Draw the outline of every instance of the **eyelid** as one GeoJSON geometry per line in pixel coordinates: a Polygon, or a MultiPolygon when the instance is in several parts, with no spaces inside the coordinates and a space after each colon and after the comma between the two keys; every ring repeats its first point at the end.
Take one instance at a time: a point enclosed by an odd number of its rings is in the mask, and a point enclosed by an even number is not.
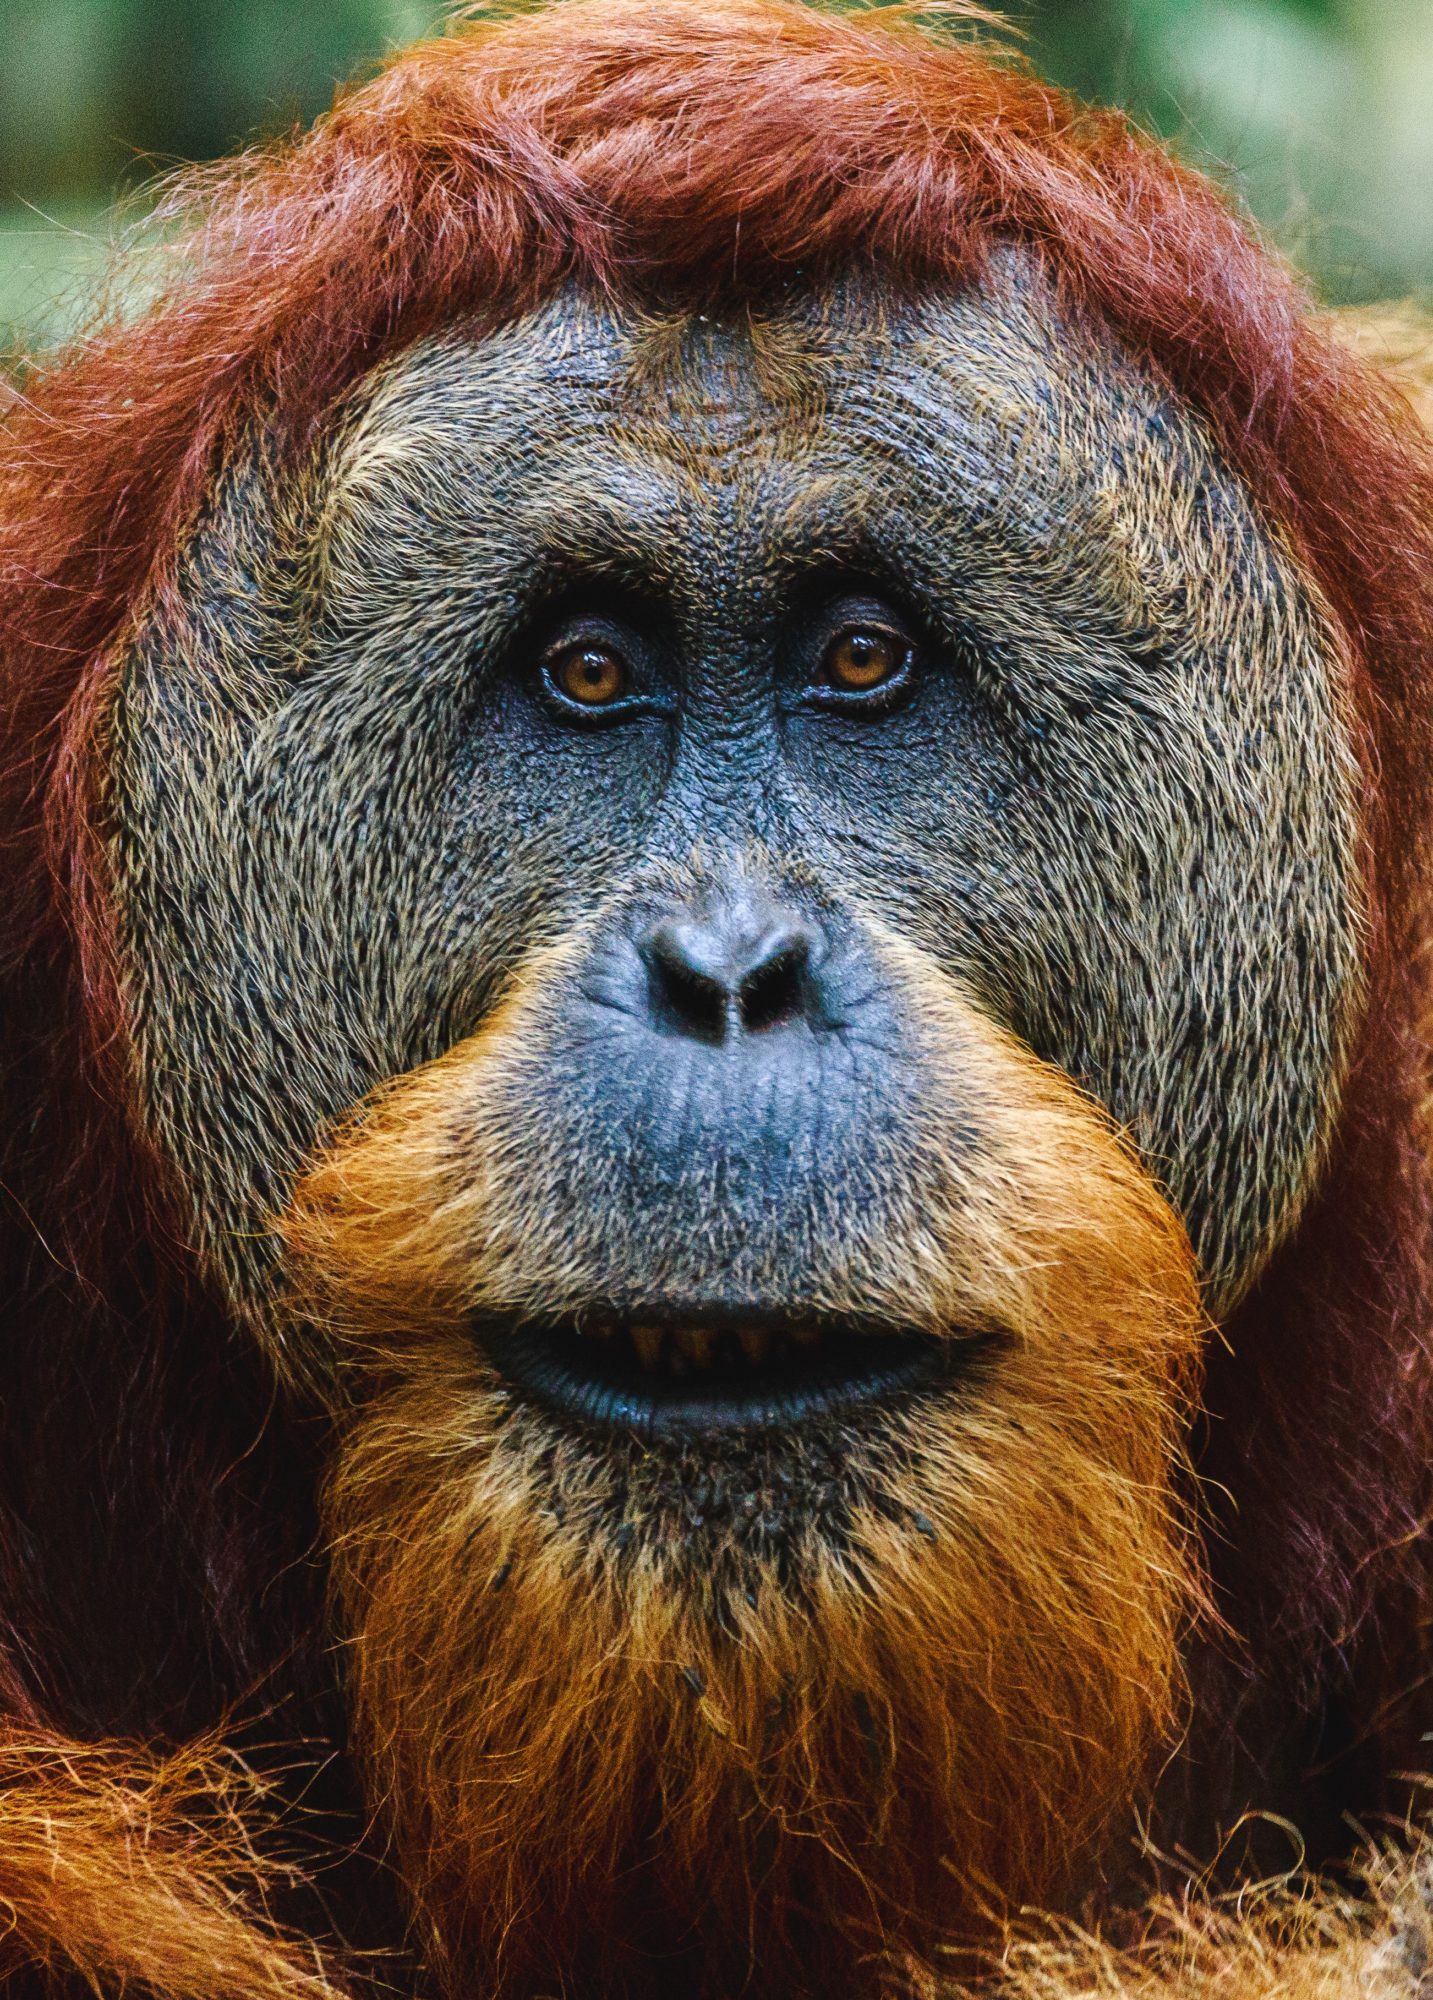
{"type": "Polygon", "coordinates": [[[912,649],[897,671],[868,690],[845,690],[827,683],[815,682],[808,685],[797,703],[799,707],[840,712],[874,714],[882,713],[903,705],[916,681],[913,669],[914,654],[912,649]]]}
{"type": "Polygon", "coordinates": [[[842,636],[861,630],[874,631],[890,636],[904,649],[914,652],[918,644],[916,623],[905,614],[899,604],[873,590],[846,593],[830,601],[812,622],[810,629],[822,654],[842,636]]]}
{"type": "Polygon", "coordinates": [[[621,659],[630,661],[639,650],[632,644],[632,637],[611,621],[596,616],[577,616],[562,621],[551,629],[538,650],[537,658],[544,665],[575,649],[585,647],[608,650],[621,659]]]}
{"type": "Polygon", "coordinates": [[[915,650],[914,640],[903,627],[892,622],[889,617],[882,618],[870,617],[843,621],[832,628],[821,649],[821,657],[826,657],[835,645],[845,639],[868,634],[892,641],[895,649],[907,654],[915,650]]]}
{"type": "Polygon", "coordinates": [[[537,649],[534,658],[543,702],[562,720],[593,728],[643,715],[666,713],[670,705],[655,688],[640,684],[649,677],[649,652],[641,636],[600,615],[578,615],[560,622],[537,649]],[[623,669],[628,683],[626,692],[607,703],[584,703],[567,694],[557,683],[556,668],[566,655],[586,649],[610,653],[623,669]]]}
{"type": "Polygon", "coordinates": [[[908,695],[920,649],[916,635],[898,609],[873,592],[849,592],[831,602],[809,628],[805,685],[796,701],[796,707],[874,716],[900,705],[908,695]],[[840,688],[822,677],[829,653],[840,641],[860,632],[870,632],[890,641],[901,657],[895,671],[866,690],[840,688]]]}
{"type": "Polygon", "coordinates": [[[846,592],[827,601],[818,614],[817,622],[824,623],[832,634],[860,624],[889,626],[902,631],[906,630],[906,621],[898,606],[876,590],[846,592]]]}

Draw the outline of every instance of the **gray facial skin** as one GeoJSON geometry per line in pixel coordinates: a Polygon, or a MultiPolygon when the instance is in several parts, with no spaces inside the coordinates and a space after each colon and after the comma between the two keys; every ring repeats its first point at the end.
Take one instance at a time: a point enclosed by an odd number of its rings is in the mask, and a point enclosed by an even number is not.
{"type": "Polygon", "coordinates": [[[1079,1080],[1127,1126],[1187,1222],[1216,1314],[1244,1289],[1307,1193],[1332,1118],[1359,991],[1353,776],[1333,641],[1294,560],[1171,392],[1099,333],[1072,323],[1012,254],[981,290],[907,305],[856,285],[752,315],[654,317],[565,298],[479,342],[456,332],[413,349],[360,385],[312,463],[280,476],[263,437],[227,470],[185,556],[177,611],[156,616],[134,647],[118,703],[109,813],[145,1106],[192,1197],[196,1242],[245,1312],[263,1318],[277,1259],[270,1225],[303,1158],[354,1100],[468,1035],[523,956],[683,867],[717,879],[749,866],[803,883],[826,910],[865,914],[916,943],[999,1021],[1079,1080]],[[916,642],[909,692],[894,708],[847,713],[812,700],[824,637],[851,599],[893,608],[916,642]],[[636,707],[602,728],[555,709],[538,667],[545,646],[572,618],[596,620],[628,649],[636,707]]]}

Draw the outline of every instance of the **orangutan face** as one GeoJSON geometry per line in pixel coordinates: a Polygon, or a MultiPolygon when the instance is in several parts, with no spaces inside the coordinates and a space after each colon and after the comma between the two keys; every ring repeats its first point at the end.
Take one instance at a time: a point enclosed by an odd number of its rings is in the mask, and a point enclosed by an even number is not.
{"type": "Polygon", "coordinates": [[[980,290],[910,304],[858,284],[725,315],[604,310],[569,295],[486,339],[434,338],[366,381],[298,472],[260,437],[227,470],[187,552],[178,602],[136,644],[118,707],[111,819],[146,1115],[189,1190],[197,1244],[287,1381],[333,1408],[337,1438],[325,1504],[355,1729],[436,1976],[453,1992],[635,1992],[788,1993],[797,1974],[865,1992],[872,1943],[1052,1891],[1079,1870],[1177,1714],[1178,1639],[1199,1591],[1177,1485],[1202,1311],[1225,1312],[1295,1217],[1322,1154],[1359,996],[1351,768],[1332,642],[1293,561],[1185,409],[1010,256],[980,290]]]}

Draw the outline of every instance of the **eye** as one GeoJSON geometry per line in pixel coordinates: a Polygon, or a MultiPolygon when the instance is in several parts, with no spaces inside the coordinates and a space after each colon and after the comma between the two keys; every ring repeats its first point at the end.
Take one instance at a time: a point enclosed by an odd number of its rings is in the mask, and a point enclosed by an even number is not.
{"type": "Polygon", "coordinates": [[[627,663],[617,651],[600,642],[584,642],[561,647],[549,656],[545,664],[546,677],[554,690],[563,699],[588,709],[601,709],[621,701],[630,691],[631,678],[627,663]]]}
{"type": "Polygon", "coordinates": [[[807,640],[805,686],[799,700],[802,706],[868,718],[883,714],[903,704],[913,690],[918,654],[917,643],[902,614],[876,593],[851,593],[829,604],[814,618],[807,640]]]}
{"type": "Polygon", "coordinates": [[[822,660],[822,672],[827,685],[840,693],[860,695],[878,689],[901,673],[909,661],[910,646],[898,633],[876,626],[858,626],[840,632],[830,641],[822,660]]]}

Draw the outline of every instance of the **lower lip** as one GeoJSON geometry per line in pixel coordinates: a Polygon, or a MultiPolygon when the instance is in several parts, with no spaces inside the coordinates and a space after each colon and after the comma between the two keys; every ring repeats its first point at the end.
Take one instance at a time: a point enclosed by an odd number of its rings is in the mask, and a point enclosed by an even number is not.
{"type": "Polygon", "coordinates": [[[783,1361],[719,1376],[672,1380],[648,1372],[625,1345],[584,1338],[570,1325],[529,1325],[518,1328],[484,1328],[478,1334],[486,1356],[516,1393],[560,1417],[589,1429],[655,1439],[746,1437],[863,1416],[922,1390],[939,1389],[965,1370],[984,1341],[973,1336],[939,1337],[922,1334],[825,1332],[819,1346],[783,1361]]]}

